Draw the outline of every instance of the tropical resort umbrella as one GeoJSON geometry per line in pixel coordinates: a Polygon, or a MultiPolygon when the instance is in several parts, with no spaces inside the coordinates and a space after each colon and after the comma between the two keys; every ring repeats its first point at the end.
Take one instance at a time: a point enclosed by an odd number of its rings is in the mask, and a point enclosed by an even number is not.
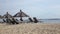
{"type": "Polygon", "coordinates": [[[10,18],[14,17],[7,12],[5,15],[2,16],[5,18],[10,18]]]}
{"type": "Polygon", "coordinates": [[[3,14],[3,18],[6,18],[7,20],[8,23],[8,19],[13,17],[7,12],[4,16],[3,14]]]}
{"type": "Polygon", "coordinates": [[[20,12],[19,12],[13,16],[16,17],[20,17],[20,20],[23,21],[22,17],[30,17],[28,15],[23,12],[22,11],[21,9],[20,12]]]}

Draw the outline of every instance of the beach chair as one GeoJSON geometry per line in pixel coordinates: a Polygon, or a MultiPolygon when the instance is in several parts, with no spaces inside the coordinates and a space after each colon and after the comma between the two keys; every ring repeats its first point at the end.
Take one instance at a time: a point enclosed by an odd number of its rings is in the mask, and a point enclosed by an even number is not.
{"type": "Polygon", "coordinates": [[[14,20],[8,19],[9,20],[9,24],[16,24],[12,21],[14,20]]]}
{"type": "Polygon", "coordinates": [[[7,24],[9,22],[7,18],[6,21],[7,24]]]}
{"type": "Polygon", "coordinates": [[[10,20],[11,22],[11,24],[15,24],[16,23],[12,21],[14,20],[10,20]]]}
{"type": "Polygon", "coordinates": [[[19,24],[13,17],[12,19],[12,24],[19,24]]]}
{"type": "Polygon", "coordinates": [[[20,19],[20,23],[23,23],[23,19],[20,19]]]}
{"type": "Polygon", "coordinates": [[[23,19],[20,19],[20,21],[23,21],[23,19]]]}
{"type": "Polygon", "coordinates": [[[37,23],[38,21],[35,16],[34,18],[33,16],[34,23],[37,23]]]}
{"type": "Polygon", "coordinates": [[[7,21],[3,19],[3,22],[5,22],[7,21]]]}
{"type": "Polygon", "coordinates": [[[20,20],[16,19],[14,20],[18,21],[20,20]]]}
{"type": "Polygon", "coordinates": [[[33,22],[34,21],[30,18],[28,18],[29,20],[29,22],[33,22]]]}
{"type": "Polygon", "coordinates": [[[8,24],[18,24],[20,23],[16,22],[14,18],[10,19],[8,19],[8,24]]]}
{"type": "Polygon", "coordinates": [[[6,19],[6,21],[4,21],[8,24],[11,24],[11,20],[10,19],[6,19]]]}

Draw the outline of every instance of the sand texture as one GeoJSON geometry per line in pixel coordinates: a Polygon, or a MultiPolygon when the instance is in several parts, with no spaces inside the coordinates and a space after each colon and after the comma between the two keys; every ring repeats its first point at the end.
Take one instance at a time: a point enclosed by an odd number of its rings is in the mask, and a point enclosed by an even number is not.
{"type": "Polygon", "coordinates": [[[49,24],[37,23],[29,23],[27,24],[28,23],[24,24],[12,25],[0,24],[0,34],[60,34],[60,24],[49,24]]]}

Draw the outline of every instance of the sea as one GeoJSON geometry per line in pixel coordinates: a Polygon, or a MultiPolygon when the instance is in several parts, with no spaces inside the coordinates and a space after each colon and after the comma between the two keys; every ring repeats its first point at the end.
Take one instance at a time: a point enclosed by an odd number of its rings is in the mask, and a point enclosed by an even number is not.
{"type": "MultiPolygon", "coordinates": [[[[60,23],[60,19],[38,19],[39,23],[55,23],[59,24],[60,23]]],[[[25,22],[30,21],[28,19],[24,19],[24,21],[27,21],[25,22]]],[[[0,19],[0,22],[3,22],[3,19],[0,19]]],[[[19,21],[19,18],[18,19],[19,21]]]]}
{"type": "Polygon", "coordinates": [[[60,19],[57,20],[53,19],[42,19],[38,21],[42,21],[40,22],[44,23],[55,24],[53,23],[59,24],[60,23],[60,19]]]}

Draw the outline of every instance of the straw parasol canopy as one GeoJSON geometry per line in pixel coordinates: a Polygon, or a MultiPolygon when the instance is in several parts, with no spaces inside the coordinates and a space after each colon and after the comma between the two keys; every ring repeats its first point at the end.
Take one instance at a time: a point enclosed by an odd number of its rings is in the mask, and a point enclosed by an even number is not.
{"type": "Polygon", "coordinates": [[[21,9],[20,12],[19,12],[12,17],[20,17],[20,20],[23,21],[22,17],[30,17],[28,15],[23,12],[22,11],[21,9]]]}
{"type": "Polygon", "coordinates": [[[18,13],[13,16],[15,17],[30,17],[28,15],[23,12],[22,11],[21,9],[19,13],[18,11],[18,13]]]}
{"type": "Polygon", "coordinates": [[[4,15],[3,14],[3,18],[12,18],[12,14],[11,16],[8,12],[4,15]]]}

